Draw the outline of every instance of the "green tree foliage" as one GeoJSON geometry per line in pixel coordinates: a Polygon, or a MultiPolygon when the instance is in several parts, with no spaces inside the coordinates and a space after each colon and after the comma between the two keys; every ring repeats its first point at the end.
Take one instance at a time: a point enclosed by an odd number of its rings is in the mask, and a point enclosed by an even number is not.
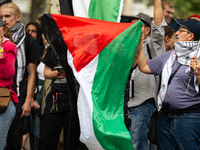
{"type": "MultiPolygon", "coordinates": [[[[200,15],[200,0],[168,0],[173,3],[175,7],[175,12],[174,17],[178,19],[186,19],[191,15],[196,14],[200,15]]],[[[148,0],[148,6],[154,5],[153,4],[154,0],[148,0]]]]}

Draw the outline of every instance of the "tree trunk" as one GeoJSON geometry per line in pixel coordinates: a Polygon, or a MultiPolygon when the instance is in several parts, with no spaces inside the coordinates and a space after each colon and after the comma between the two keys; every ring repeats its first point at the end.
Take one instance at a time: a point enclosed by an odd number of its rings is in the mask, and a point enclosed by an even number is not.
{"type": "Polygon", "coordinates": [[[50,11],[51,9],[51,13],[58,14],[62,13],[60,11],[60,7],[59,0],[51,0],[50,7],[51,5],[50,11]]]}
{"type": "Polygon", "coordinates": [[[30,17],[30,21],[35,21],[37,19],[39,15],[44,13],[45,12],[46,4],[46,0],[32,0],[31,8],[30,17]]]}

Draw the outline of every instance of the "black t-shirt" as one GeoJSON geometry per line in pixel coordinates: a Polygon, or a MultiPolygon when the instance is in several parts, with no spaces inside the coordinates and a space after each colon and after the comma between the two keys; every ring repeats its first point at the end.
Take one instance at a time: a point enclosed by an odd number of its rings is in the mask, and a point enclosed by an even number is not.
{"type": "MultiPolygon", "coordinates": [[[[27,67],[29,63],[33,63],[38,61],[39,59],[39,51],[38,46],[36,41],[30,34],[26,33],[25,44],[26,63],[26,65],[27,67]]],[[[13,84],[12,88],[14,92],[15,91],[18,94],[19,102],[23,103],[25,101],[27,88],[27,83],[28,79],[27,81],[28,75],[28,69],[26,66],[25,73],[21,82],[20,81],[19,91],[17,90],[16,79],[17,75],[17,71],[16,71],[15,71],[15,75],[13,77],[13,84]]],[[[18,70],[17,69],[18,65],[17,64],[17,60],[15,63],[15,70],[18,70]]]]}
{"type": "MultiPolygon", "coordinates": [[[[61,66],[61,64],[57,56],[54,51],[50,48],[49,48],[46,54],[45,58],[43,58],[42,62],[48,67],[53,69],[53,68],[57,66],[61,66]]],[[[66,78],[62,79],[53,79],[51,85],[52,88],[59,91],[65,92],[65,91],[67,92],[68,90],[67,85],[66,78]]]]}

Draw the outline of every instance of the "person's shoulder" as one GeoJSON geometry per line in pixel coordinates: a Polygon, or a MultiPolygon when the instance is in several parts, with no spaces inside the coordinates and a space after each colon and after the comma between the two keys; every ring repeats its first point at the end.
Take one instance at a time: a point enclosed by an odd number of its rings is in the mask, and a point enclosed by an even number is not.
{"type": "Polygon", "coordinates": [[[170,50],[164,53],[167,55],[169,55],[175,50],[170,50]]]}
{"type": "Polygon", "coordinates": [[[17,51],[17,49],[16,44],[15,44],[11,41],[10,40],[6,40],[6,41],[2,43],[2,47],[6,50],[10,50],[17,51]]]}
{"type": "Polygon", "coordinates": [[[4,45],[8,45],[6,44],[13,45],[17,45],[9,39],[7,38],[5,38],[3,43],[1,44],[4,45]]]}
{"type": "Polygon", "coordinates": [[[174,50],[171,50],[167,51],[162,54],[161,55],[161,56],[163,59],[164,60],[169,58],[171,54],[174,50]]]}
{"type": "Polygon", "coordinates": [[[35,62],[40,60],[39,55],[39,51],[37,43],[34,37],[33,37],[28,33],[26,32],[25,44],[25,48],[27,60],[28,63],[35,62]]]}

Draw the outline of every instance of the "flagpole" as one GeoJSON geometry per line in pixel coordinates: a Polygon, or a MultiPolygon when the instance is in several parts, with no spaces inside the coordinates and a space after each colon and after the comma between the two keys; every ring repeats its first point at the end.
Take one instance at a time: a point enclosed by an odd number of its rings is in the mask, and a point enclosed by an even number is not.
{"type": "MultiPolygon", "coordinates": [[[[190,68],[189,79],[186,91],[186,95],[188,93],[189,89],[189,84],[191,80],[192,72],[193,74],[193,70],[194,69],[190,68]]],[[[195,55],[196,57],[199,51],[200,41],[200,40],[199,40],[197,48],[197,51],[195,55]]]]}
{"type": "Polygon", "coordinates": [[[199,49],[200,43],[200,39],[197,47],[197,51],[195,55],[196,56],[197,56],[199,49]]]}

